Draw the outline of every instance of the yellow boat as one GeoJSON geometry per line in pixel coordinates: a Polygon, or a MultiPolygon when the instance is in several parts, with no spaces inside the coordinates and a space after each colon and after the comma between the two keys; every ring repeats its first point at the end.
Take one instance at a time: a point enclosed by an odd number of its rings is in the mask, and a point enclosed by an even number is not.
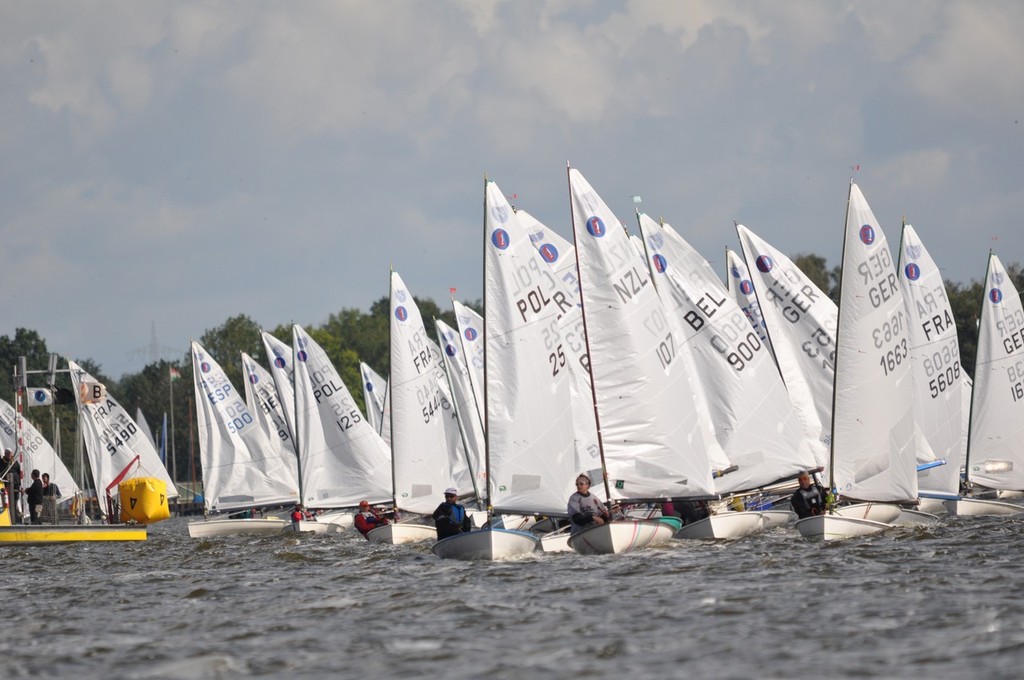
{"type": "Polygon", "coordinates": [[[138,524],[108,525],[104,524],[86,525],[71,524],[37,525],[12,525],[8,498],[4,485],[0,481],[0,545],[40,545],[79,542],[140,541],[147,540],[147,526],[138,524]]]}

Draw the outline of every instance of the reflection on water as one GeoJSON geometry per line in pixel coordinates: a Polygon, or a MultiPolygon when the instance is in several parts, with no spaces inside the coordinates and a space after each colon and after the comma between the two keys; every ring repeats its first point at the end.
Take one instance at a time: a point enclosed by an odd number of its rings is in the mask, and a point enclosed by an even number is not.
{"type": "Polygon", "coordinates": [[[153,525],[146,543],[92,544],[2,549],[4,618],[4,677],[228,678],[232,677],[487,678],[566,677],[584,672],[588,678],[635,677],[791,678],[796,677],[1017,677],[1024,658],[1024,619],[1019,602],[1024,519],[966,517],[926,528],[900,528],[880,536],[827,544],[804,541],[790,528],[730,543],[686,542],[615,557],[541,554],[505,563],[464,563],[436,559],[427,544],[408,546],[371,545],[356,534],[189,539],[184,518],[153,525]]]}

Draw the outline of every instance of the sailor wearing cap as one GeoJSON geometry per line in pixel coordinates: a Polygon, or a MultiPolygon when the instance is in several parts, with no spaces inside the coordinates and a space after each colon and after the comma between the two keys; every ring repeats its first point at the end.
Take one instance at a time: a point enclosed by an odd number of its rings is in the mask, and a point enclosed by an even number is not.
{"type": "Polygon", "coordinates": [[[457,490],[450,486],[444,492],[444,500],[433,513],[432,517],[435,521],[438,540],[470,531],[471,527],[470,519],[463,505],[459,504],[457,490]]]}

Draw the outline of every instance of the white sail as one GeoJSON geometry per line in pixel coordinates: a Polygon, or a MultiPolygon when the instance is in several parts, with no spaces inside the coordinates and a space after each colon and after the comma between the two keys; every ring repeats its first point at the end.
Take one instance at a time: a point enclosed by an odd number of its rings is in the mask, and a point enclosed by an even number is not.
{"type": "Polygon", "coordinates": [[[754,284],[746,265],[741,256],[733,250],[727,248],[727,286],[730,294],[744,313],[763,344],[773,353],[771,343],[757,297],[754,284]]]}
{"type": "Polygon", "coordinates": [[[483,429],[484,411],[484,340],[483,336],[484,322],[482,317],[471,308],[453,299],[452,302],[458,328],[463,351],[467,359],[469,370],[469,377],[477,407],[477,417],[483,429]]]}
{"type": "Polygon", "coordinates": [[[526,211],[521,209],[516,209],[516,216],[523,227],[527,230],[531,242],[546,263],[554,270],[557,277],[574,301],[578,304],[580,292],[579,283],[579,278],[576,266],[575,248],[573,244],[542,223],[526,211]]]}
{"type": "Polygon", "coordinates": [[[823,453],[828,449],[831,436],[836,327],[838,308],[791,260],[740,223],[736,227],[744,256],[778,365],[792,402],[800,415],[806,429],[821,445],[816,454],[821,465],[828,463],[823,453]]]}
{"type": "MultiPolygon", "coordinates": [[[[71,501],[73,496],[81,491],[65,465],[50,444],[27,418],[22,418],[22,441],[21,452],[24,457],[21,467],[27,479],[31,470],[37,469],[50,475],[51,483],[56,483],[62,494],[59,504],[71,501]]],[[[17,433],[16,411],[12,405],[0,398],[0,450],[16,451],[17,433]]]]}
{"type": "Polygon", "coordinates": [[[973,387],[968,450],[967,479],[971,483],[1002,490],[1024,490],[1024,311],[1018,291],[997,256],[990,253],[984,288],[985,293],[980,320],[977,355],[973,387]]]}
{"type": "MultiPolygon", "coordinates": [[[[70,373],[79,410],[83,436],[97,493],[102,497],[105,493],[117,498],[117,484],[124,480],[145,477],[160,479],[166,484],[168,499],[177,497],[178,493],[156,450],[140,431],[138,426],[121,405],[108,392],[99,402],[83,403],[80,387],[82,383],[95,383],[99,382],[74,361],[68,361],[70,373]]],[[[100,502],[101,512],[105,512],[105,504],[100,502]]]]}
{"type": "Polygon", "coordinates": [[[928,452],[918,452],[918,462],[924,462],[926,457],[944,460],[945,464],[927,468],[918,473],[918,483],[921,494],[959,495],[960,469],[963,462],[963,372],[960,365],[960,350],[956,325],[941,273],[912,226],[905,223],[902,233],[898,271],[900,284],[909,317],[908,334],[914,380],[914,417],[928,444],[928,452]]]}
{"type": "Polygon", "coordinates": [[[268,440],[274,447],[286,466],[293,466],[297,464],[294,442],[284,415],[284,410],[273,379],[272,375],[245,352],[241,352],[243,372],[245,379],[245,395],[248,408],[258,421],[268,440]]]}
{"type": "Polygon", "coordinates": [[[293,349],[286,343],[280,340],[268,332],[263,331],[261,335],[272,378],[279,398],[287,427],[293,443],[293,449],[298,450],[295,443],[296,437],[293,349]]]}
{"type": "Polygon", "coordinates": [[[572,372],[586,368],[585,347],[580,336],[578,346],[573,347],[563,329],[562,317],[579,311],[568,292],[531,243],[528,235],[497,185],[489,180],[485,187],[485,277],[487,431],[489,476],[493,484],[491,502],[496,511],[553,514],[565,514],[565,500],[572,494],[574,478],[584,469],[591,470],[600,465],[596,447],[596,429],[577,435],[573,413],[572,372]],[[582,456],[590,456],[582,469],[577,461],[582,456]]]}
{"type": "Polygon", "coordinates": [[[390,447],[390,405],[387,399],[387,381],[383,378],[365,362],[360,362],[360,370],[363,387],[364,401],[367,419],[372,428],[383,438],[390,447]]]}
{"type": "Polygon", "coordinates": [[[145,418],[141,407],[137,407],[135,422],[138,426],[141,434],[146,437],[155,450],[158,448],[155,438],[145,418]]]}
{"type": "Polygon", "coordinates": [[[458,449],[464,453],[464,464],[453,468],[453,474],[458,488],[472,489],[479,499],[485,495],[486,476],[483,467],[485,441],[482,425],[477,416],[475,399],[470,381],[470,373],[459,337],[458,331],[439,319],[434,319],[450,391],[450,401],[454,410],[454,418],[449,418],[449,423],[455,425],[456,432],[449,432],[449,442],[456,434],[463,440],[466,449],[458,449]]]}
{"type": "Polygon", "coordinates": [[[198,342],[192,341],[191,348],[205,507],[210,511],[226,511],[243,508],[294,503],[298,496],[297,478],[294,467],[285,466],[254,417],[220,366],[198,342]]]}
{"type": "Polygon", "coordinates": [[[296,435],[296,442],[300,460],[304,504],[311,508],[350,507],[365,499],[372,503],[388,502],[391,498],[391,465],[389,448],[362,415],[325,351],[299,326],[293,328],[296,435]]]}
{"type": "Polygon", "coordinates": [[[832,450],[832,480],[840,495],[847,498],[874,501],[913,501],[918,495],[914,441],[913,386],[908,329],[909,320],[886,238],[857,185],[851,183],[844,241],[837,341],[832,450]]]}
{"type": "Polygon", "coordinates": [[[422,317],[413,297],[397,272],[391,272],[390,297],[390,371],[389,386],[391,402],[392,452],[393,457],[395,501],[401,509],[426,514],[433,511],[443,490],[454,484],[445,419],[451,411],[451,405],[442,394],[441,385],[445,380],[440,351],[431,340],[424,326],[422,317]]]}
{"type": "MultiPolygon", "coordinates": [[[[559,327],[568,349],[572,354],[571,386],[574,426],[577,440],[576,449],[576,470],[593,470],[600,466],[600,454],[596,434],[597,423],[593,407],[593,392],[587,352],[585,325],[581,308],[579,279],[574,246],[524,210],[516,209],[515,215],[519,223],[528,233],[530,241],[546,264],[550,267],[570,305],[561,305],[559,311],[559,327]]],[[[603,485],[595,485],[594,493],[604,496],[603,485]]]]}
{"type": "Polygon", "coordinates": [[[644,264],[614,215],[577,170],[569,169],[569,178],[575,243],[589,346],[589,355],[605,464],[613,496],[624,498],[696,497],[715,494],[708,454],[714,436],[699,425],[695,396],[678,358],[683,341],[669,319],[644,264]]]}
{"type": "Polygon", "coordinates": [[[744,313],[729,295],[707,261],[675,231],[655,221],[645,214],[638,214],[638,223],[647,248],[649,268],[659,292],[673,299],[693,352],[699,383],[704,389],[716,437],[736,471],[716,479],[716,489],[721,493],[750,490],[789,478],[815,465],[815,456],[772,358],[744,313]]]}

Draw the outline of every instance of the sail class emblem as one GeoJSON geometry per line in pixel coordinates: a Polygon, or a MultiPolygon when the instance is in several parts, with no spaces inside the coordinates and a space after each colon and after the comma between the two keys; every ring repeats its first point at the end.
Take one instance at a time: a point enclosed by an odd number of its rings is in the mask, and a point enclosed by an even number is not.
{"type": "Polygon", "coordinates": [[[666,259],[661,253],[656,254],[652,257],[652,261],[655,269],[658,273],[664,273],[667,268],[667,263],[666,259]]]}
{"type": "Polygon", "coordinates": [[[766,255],[761,255],[756,259],[755,263],[758,270],[763,273],[767,273],[771,271],[774,265],[772,259],[766,255]]]}
{"type": "Polygon", "coordinates": [[[510,238],[508,234],[504,229],[498,228],[492,232],[491,240],[493,245],[500,250],[504,250],[508,248],[510,244],[510,238]]]}
{"type": "Polygon", "coordinates": [[[904,270],[906,276],[908,280],[915,281],[919,279],[921,274],[920,267],[915,263],[908,263],[904,270]]]}
{"type": "Polygon", "coordinates": [[[866,245],[872,245],[875,240],[875,229],[870,225],[865,224],[860,228],[859,235],[861,241],[866,245]]]}
{"type": "Polygon", "coordinates": [[[740,291],[745,295],[751,295],[754,290],[754,286],[750,280],[744,280],[740,282],[739,287],[740,291]]]}
{"type": "Polygon", "coordinates": [[[395,310],[394,315],[398,321],[403,322],[408,319],[408,312],[404,306],[398,306],[395,310]]]}
{"type": "Polygon", "coordinates": [[[545,242],[538,250],[547,263],[553,263],[557,261],[558,257],[558,249],[553,245],[545,242]]]}
{"type": "Polygon", "coordinates": [[[989,298],[992,303],[997,304],[1001,303],[1003,296],[1001,289],[997,288],[992,288],[989,293],[989,298]]]}
{"type": "Polygon", "coordinates": [[[592,236],[600,238],[606,234],[607,230],[601,218],[596,216],[593,216],[587,219],[586,226],[587,230],[592,236]]]}

